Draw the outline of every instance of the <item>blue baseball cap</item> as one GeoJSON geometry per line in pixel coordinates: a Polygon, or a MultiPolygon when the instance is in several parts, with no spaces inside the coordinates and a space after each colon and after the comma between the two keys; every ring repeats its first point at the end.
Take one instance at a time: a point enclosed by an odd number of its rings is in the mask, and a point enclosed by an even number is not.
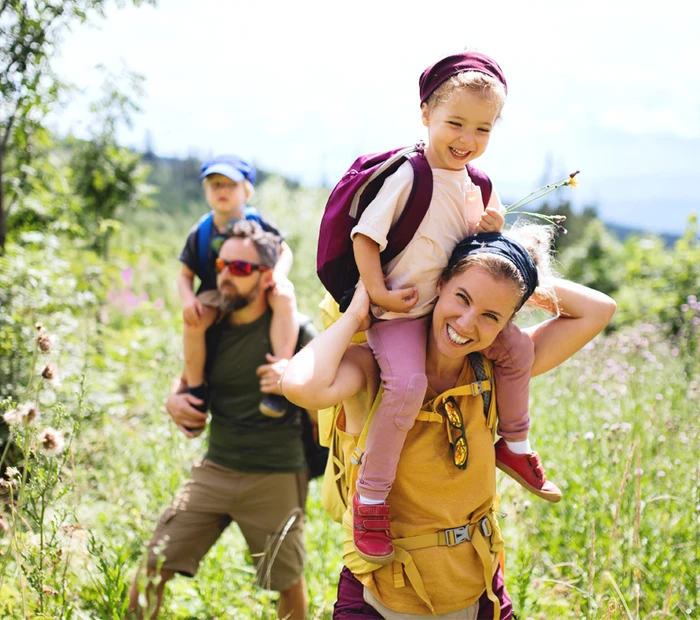
{"type": "Polygon", "coordinates": [[[200,181],[212,174],[220,174],[225,176],[236,182],[241,182],[246,180],[253,184],[255,183],[256,173],[255,169],[246,162],[237,156],[233,155],[220,155],[208,160],[202,164],[201,169],[200,181]]]}

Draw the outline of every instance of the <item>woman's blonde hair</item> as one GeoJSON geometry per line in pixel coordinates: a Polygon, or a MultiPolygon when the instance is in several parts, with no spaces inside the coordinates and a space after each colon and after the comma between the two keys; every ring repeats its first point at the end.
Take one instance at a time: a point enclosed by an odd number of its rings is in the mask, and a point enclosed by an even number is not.
{"type": "MultiPolygon", "coordinates": [[[[548,300],[557,306],[557,299],[552,286],[552,280],[555,276],[552,263],[552,243],[555,232],[555,226],[532,224],[518,220],[513,227],[503,234],[520,243],[526,250],[537,267],[538,275],[538,285],[533,294],[539,298],[548,300]]],[[[500,281],[507,280],[512,281],[521,293],[521,303],[527,294],[528,289],[522,274],[513,262],[499,255],[487,252],[474,251],[447,268],[441,276],[441,281],[445,283],[474,266],[480,266],[495,279],[500,281]]]]}

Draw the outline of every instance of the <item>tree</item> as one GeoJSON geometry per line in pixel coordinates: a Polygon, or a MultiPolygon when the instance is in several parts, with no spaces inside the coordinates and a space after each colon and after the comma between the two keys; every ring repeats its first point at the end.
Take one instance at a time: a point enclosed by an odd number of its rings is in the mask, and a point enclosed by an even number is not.
{"type": "MultiPolygon", "coordinates": [[[[32,141],[44,132],[42,122],[64,86],[53,73],[50,62],[64,34],[73,24],[86,22],[89,13],[102,15],[109,0],[0,0],[0,253],[4,252],[7,235],[7,214],[11,210],[22,190],[24,169],[32,160],[32,141]]],[[[131,0],[136,5],[140,5],[142,0],[131,0]]]]}

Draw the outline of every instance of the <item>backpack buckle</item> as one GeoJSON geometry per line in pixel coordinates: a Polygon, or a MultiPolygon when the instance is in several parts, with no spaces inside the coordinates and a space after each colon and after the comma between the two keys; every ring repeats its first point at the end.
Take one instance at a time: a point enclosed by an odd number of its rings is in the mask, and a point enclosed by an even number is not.
{"type": "Polygon", "coordinates": [[[444,530],[447,547],[451,547],[466,541],[471,541],[471,536],[469,532],[469,524],[466,525],[445,530],[444,530]]]}
{"type": "Polygon", "coordinates": [[[472,382],[470,385],[472,391],[472,395],[475,396],[483,394],[484,390],[483,383],[482,381],[475,381],[477,382],[472,382]]]}
{"type": "Polygon", "coordinates": [[[363,455],[363,451],[358,447],[355,447],[355,448],[352,453],[351,459],[351,463],[355,466],[359,466],[362,460],[363,455]]]}

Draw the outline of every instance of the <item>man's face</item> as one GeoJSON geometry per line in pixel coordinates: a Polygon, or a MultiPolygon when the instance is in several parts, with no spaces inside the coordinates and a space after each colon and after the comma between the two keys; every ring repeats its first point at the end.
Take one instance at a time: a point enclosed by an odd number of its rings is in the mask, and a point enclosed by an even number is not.
{"type": "MultiPolygon", "coordinates": [[[[270,272],[253,271],[250,275],[244,276],[233,275],[229,269],[224,269],[217,277],[217,287],[221,295],[220,310],[225,314],[244,308],[264,295],[270,272]]],[[[233,238],[225,241],[220,250],[219,257],[227,261],[244,261],[257,264],[261,261],[256,248],[250,239],[233,238]]]]}

